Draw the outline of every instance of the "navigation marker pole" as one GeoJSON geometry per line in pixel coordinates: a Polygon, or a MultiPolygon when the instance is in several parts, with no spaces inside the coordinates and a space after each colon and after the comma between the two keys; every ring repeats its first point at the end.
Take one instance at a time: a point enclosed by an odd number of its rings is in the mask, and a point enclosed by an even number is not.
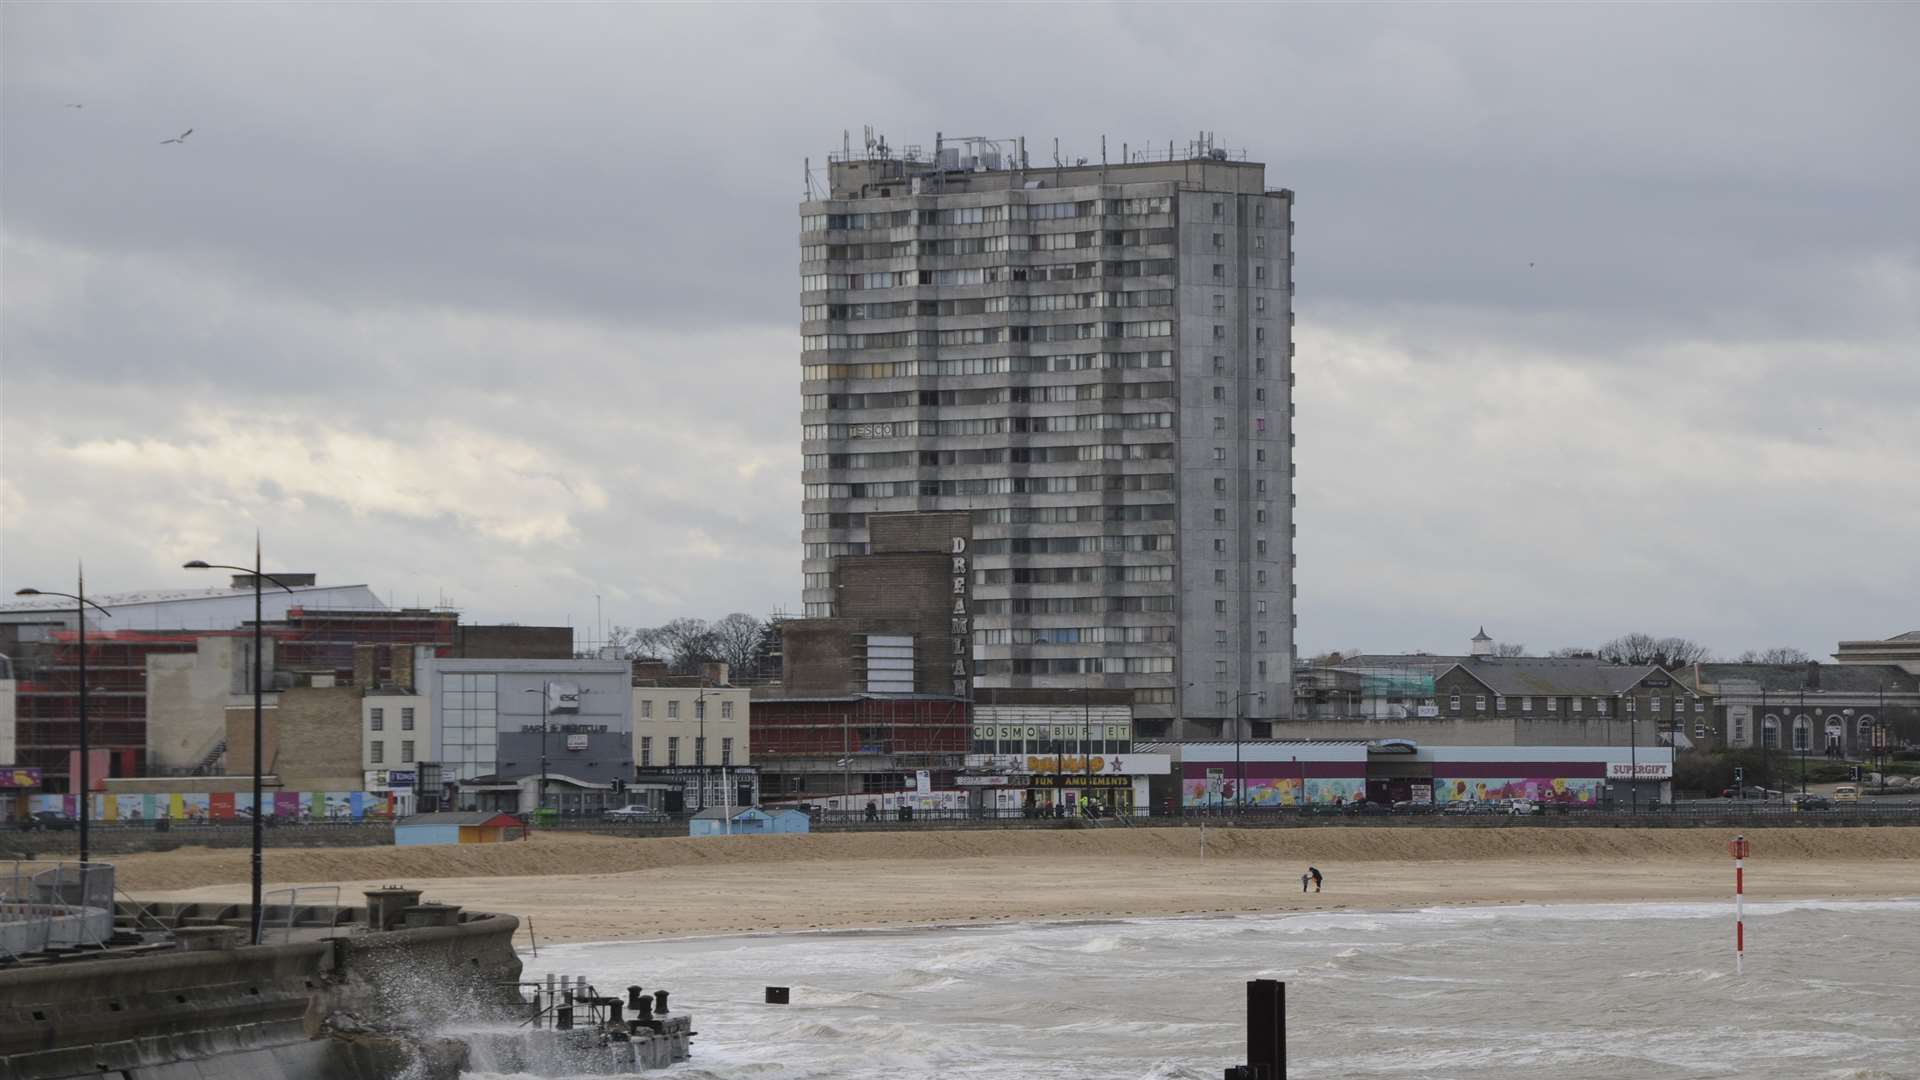
{"type": "Polygon", "coordinates": [[[1737,835],[1727,846],[1734,859],[1735,877],[1735,931],[1736,975],[1742,974],[1743,968],[1744,944],[1743,898],[1744,888],[1744,860],[1749,852],[1749,844],[1742,835],[1737,835]]]}

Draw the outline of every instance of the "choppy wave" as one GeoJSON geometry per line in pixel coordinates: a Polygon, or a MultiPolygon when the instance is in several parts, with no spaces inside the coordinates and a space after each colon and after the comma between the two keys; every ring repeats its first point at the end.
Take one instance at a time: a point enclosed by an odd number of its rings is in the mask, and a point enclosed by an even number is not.
{"type": "Polygon", "coordinates": [[[1295,1076],[1531,1080],[1543,1075],[1610,1080],[1754,1075],[1865,1080],[1920,1075],[1920,900],[1749,903],[1746,974],[1733,976],[1728,904],[1525,905],[1038,924],[549,947],[528,971],[586,975],[598,982],[666,987],[699,1021],[694,1062],[673,1072],[690,1080],[858,1080],[886,1077],[1191,1080],[1217,1076],[1243,1052],[1244,980],[1267,976],[1287,981],[1289,1055],[1295,1076]],[[763,1005],[764,985],[791,986],[791,1006],[763,1005]]]}

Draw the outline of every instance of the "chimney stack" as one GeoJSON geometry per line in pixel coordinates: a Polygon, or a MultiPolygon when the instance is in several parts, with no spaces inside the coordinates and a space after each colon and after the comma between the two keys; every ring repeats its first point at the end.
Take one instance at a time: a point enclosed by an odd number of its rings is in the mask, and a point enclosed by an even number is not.
{"type": "Polygon", "coordinates": [[[1820,690],[1820,665],[1818,661],[1810,660],[1806,665],[1805,688],[1811,690],[1820,690]]]}

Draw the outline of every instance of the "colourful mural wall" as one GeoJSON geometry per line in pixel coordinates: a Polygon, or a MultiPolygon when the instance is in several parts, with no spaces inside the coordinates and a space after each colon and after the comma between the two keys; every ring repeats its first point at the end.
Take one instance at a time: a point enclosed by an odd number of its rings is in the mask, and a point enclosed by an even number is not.
{"type": "Polygon", "coordinates": [[[1436,803],[1522,799],[1559,804],[1592,805],[1598,800],[1602,781],[1597,778],[1575,778],[1559,777],[1451,779],[1436,777],[1434,784],[1434,799],[1436,803]]]}
{"type": "MultiPolygon", "coordinates": [[[[1236,777],[1230,773],[1222,780],[1219,794],[1210,793],[1206,777],[1185,777],[1182,784],[1183,806],[1193,808],[1240,803],[1252,807],[1276,807],[1301,805],[1301,779],[1294,778],[1247,777],[1245,799],[1236,799],[1236,777]]],[[[1317,804],[1333,804],[1337,802],[1352,802],[1364,799],[1366,786],[1363,777],[1310,777],[1306,779],[1307,801],[1317,804]]]]}
{"type": "MultiPolygon", "coordinates": [[[[192,792],[161,794],[94,794],[90,815],[97,821],[137,822],[161,819],[186,822],[224,822],[249,820],[253,803],[251,793],[218,793],[192,792]]],[[[390,817],[391,802],[386,795],[357,792],[275,792],[270,795],[271,817],[288,820],[340,820],[385,819],[390,817]]],[[[30,797],[30,813],[53,812],[73,819],[78,816],[77,795],[37,795],[30,797]]]]}

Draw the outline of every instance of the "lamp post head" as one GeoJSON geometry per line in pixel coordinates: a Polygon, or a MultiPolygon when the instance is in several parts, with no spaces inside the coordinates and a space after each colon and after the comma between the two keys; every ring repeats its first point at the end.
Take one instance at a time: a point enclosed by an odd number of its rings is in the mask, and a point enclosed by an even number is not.
{"type": "Polygon", "coordinates": [[[31,587],[27,587],[16,590],[15,596],[34,596],[43,595],[40,590],[31,587]]]}
{"type": "Polygon", "coordinates": [[[190,569],[206,569],[211,568],[209,563],[202,560],[193,560],[183,564],[183,568],[190,569]]]}

